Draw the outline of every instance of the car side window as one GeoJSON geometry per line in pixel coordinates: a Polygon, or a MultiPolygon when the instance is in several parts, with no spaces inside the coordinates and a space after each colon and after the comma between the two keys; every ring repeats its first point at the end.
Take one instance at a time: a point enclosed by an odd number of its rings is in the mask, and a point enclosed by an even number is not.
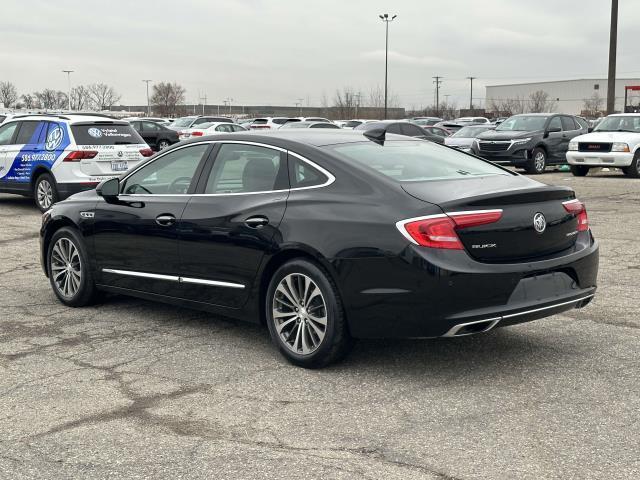
{"type": "Polygon", "coordinates": [[[197,119],[193,122],[192,127],[203,124],[204,123],[211,123],[211,119],[205,118],[200,118],[198,119],[197,119]]]}
{"type": "Polygon", "coordinates": [[[552,129],[556,128],[561,130],[562,128],[560,117],[556,116],[557,117],[553,117],[549,123],[548,128],[547,126],[548,129],[552,129]]]}
{"type": "Polygon", "coordinates": [[[0,127],[0,145],[10,145],[17,127],[19,122],[13,122],[0,127]]]}
{"type": "Polygon", "coordinates": [[[187,194],[192,183],[198,179],[193,178],[203,156],[209,147],[208,143],[181,148],[172,151],[152,161],[136,171],[123,182],[122,193],[127,194],[145,195],[156,194],[187,194]]]}
{"type": "Polygon", "coordinates": [[[291,186],[291,188],[301,188],[321,185],[327,182],[328,178],[321,172],[306,162],[292,155],[288,155],[289,171],[289,175],[291,186]]]}
{"type": "Polygon", "coordinates": [[[159,131],[160,129],[160,127],[156,124],[153,122],[142,122],[143,127],[144,131],[150,132],[159,131]]]}
{"type": "Polygon", "coordinates": [[[414,125],[410,124],[406,123],[408,124],[401,124],[401,130],[404,135],[415,137],[418,136],[424,136],[425,134],[420,128],[414,125]]]}
{"type": "Polygon", "coordinates": [[[205,194],[246,193],[264,192],[288,188],[288,183],[285,157],[282,152],[266,147],[244,144],[222,144],[216,157],[205,188],[205,194]]]}
{"type": "Polygon", "coordinates": [[[566,116],[562,116],[561,119],[562,127],[564,131],[572,131],[577,129],[575,124],[573,118],[566,116]]]}
{"type": "Polygon", "coordinates": [[[141,122],[130,122],[131,126],[137,131],[139,132],[143,131],[142,127],[141,122]]]}
{"type": "Polygon", "coordinates": [[[19,128],[18,133],[16,137],[15,144],[22,145],[38,143],[38,138],[34,138],[40,122],[34,121],[22,121],[19,128]]]}
{"type": "Polygon", "coordinates": [[[400,124],[396,123],[393,123],[388,126],[386,130],[387,133],[398,134],[402,134],[400,127],[400,124]]]}

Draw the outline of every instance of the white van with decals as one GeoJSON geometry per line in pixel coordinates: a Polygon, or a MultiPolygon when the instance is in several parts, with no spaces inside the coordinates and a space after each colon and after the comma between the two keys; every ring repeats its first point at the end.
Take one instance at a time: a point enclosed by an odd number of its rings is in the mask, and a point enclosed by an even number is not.
{"type": "Polygon", "coordinates": [[[33,196],[39,209],[44,212],[54,203],[80,191],[92,189],[102,180],[117,176],[135,166],[145,158],[154,153],[129,123],[95,115],[68,114],[64,115],[27,115],[14,117],[0,126],[0,192],[33,196]]]}

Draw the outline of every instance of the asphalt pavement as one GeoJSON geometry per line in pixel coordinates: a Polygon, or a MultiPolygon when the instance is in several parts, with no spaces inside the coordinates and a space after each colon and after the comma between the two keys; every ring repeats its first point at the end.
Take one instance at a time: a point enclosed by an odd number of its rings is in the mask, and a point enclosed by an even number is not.
{"type": "Polygon", "coordinates": [[[57,302],[40,268],[38,256],[39,214],[29,199],[0,194],[0,479],[64,478],[355,479],[640,479],[640,311],[638,304],[640,272],[640,180],[628,179],[616,172],[601,172],[582,179],[557,171],[536,178],[547,183],[572,186],[587,204],[591,225],[601,247],[598,296],[587,308],[473,337],[412,341],[360,341],[345,362],[316,372],[290,366],[274,349],[265,328],[215,317],[209,314],[116,295],[92,308],[70,309],[57,302]]]}

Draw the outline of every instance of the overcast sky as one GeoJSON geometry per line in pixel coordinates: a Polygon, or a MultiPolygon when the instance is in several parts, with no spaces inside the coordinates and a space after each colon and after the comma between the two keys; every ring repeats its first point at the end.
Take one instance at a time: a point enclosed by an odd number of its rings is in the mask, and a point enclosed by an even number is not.
{"type": "MultiPolygon", "coordinates": [[[[187,102],[198,102],[198,96],[207,95],[207,103],[220,103],[229,96],[238,104],[294,104],[301,97],[304,104],[319,105],[324,91],[331,102],[336,89],[349,86],[366,94],[375,86],[384,84],[384,26],[377,14],[386,13],[399,15],[390,26],[389,86],[405,107],[427,105],[433,102],[433,75],[444,76],[441,93],[457,100],[459,105],[468,102],[468,75],[478,77],[475,97],[484,98],[484,85],[573,78],[605,77],[607,70],[610,0],[395,0],[198,0],[1,0],[0,80],[14,81],[21,94],[50,87],[67,91],[67,81],[63,69],[73,69],[72,84],[103,82],[115,86],[125,104],[146,104],[144,79],[180,82],[187,90],[187,102]]],[[[640,22],[640,0],[620,0],[618,77],[640,76],[640,49],[637,42],[640,22]]]]}

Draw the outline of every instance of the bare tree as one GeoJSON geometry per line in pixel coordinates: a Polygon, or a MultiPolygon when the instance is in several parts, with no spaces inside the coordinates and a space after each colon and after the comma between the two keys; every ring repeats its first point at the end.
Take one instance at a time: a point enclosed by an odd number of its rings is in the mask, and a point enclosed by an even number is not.
{"type": "Polygon", "coordinates": [[[555,108],[556,101],[550,100],[548,93],[542,90],[539,90],[534,92],[529,95],[529,111],[533,113],[552,112],[555,108]]]}
{"type": "Polygon", "coordinates": [[[121,95],[117,93],[113,87],[102,83],[98,83],[87,86],[88,96],[91,101],[92,107],[97,110],[104,110],[108,109],[117,103],[121,99],[121,95]]]}
{"type": "Polygon", "coordinates": [[[71,88],[71,109],[77,111],[82,110],[86,108],[90,108],[91,102],[91,96],[88,87],[81,85],[71,88]]]}
{"type": "MultiPolygon", "coordinates": [[[[379,85],[372,88],[369,93],[368,98],[367,106],[375,109],[374,112],[376,117],[380,119],[384,118],[384,109],[385,99],[384,88],[379,85]]],[[[387,103],[388,109],[394,109],[399,107],[400,103],[398,95],[392,92],[388,92],[387,103]]],[[[393,113],[388,113],[389,117],[393,116],[393,113]]]]}
{"type": "Polygon", "coordinates": [[[178,107],[184,103],[186,91],[184,87],[175,82],[161,82],[154,85],[152,94],[150,98],[150,102],[154,107],[158,115],[164,116],[175,115],[178,111],[178,107]]]}
{"type": "Polygon", "coordinates": [[[583,100],[584,104],[584,109],[587,113],[588,116],[594,117],[598,117],[601,113],[604,106],[604,99],[600,96],[598,92],[594,92],[592,96],[583,100]]]}
{"type": "Polygon", "coordinates": [[[356,109],[359,99],[359,95],[352,87],[345,87],[341,90],[336,90],[334,98],[334,108],[337,110],[339,118],[344,119],[354,118],[356,114],[356,109]]]}
{"type": "Polygon", "coordinates": [[[27,109],[34,109],[39,107],[39,103],[37,98],[35,94],[23,94],[21,97],[21,102],[24,108],[27,109]]]}
{"type": "Polygon", "coordinates": [[[4,107],[9,108],[15,105],[19,97],[17,90],[14,84],[10,82],[6,81],[4,82],[0,82],[0,104],[4,104],[4,107]]]}
{"type": "Polygon", "coordinates": [[[40,107],[44,109],[64,109],[67,105],[67,96],[64,92],[51,89],[46,89],[42,91],[34,93],[34,97],[35,96],[40,107]]]}

